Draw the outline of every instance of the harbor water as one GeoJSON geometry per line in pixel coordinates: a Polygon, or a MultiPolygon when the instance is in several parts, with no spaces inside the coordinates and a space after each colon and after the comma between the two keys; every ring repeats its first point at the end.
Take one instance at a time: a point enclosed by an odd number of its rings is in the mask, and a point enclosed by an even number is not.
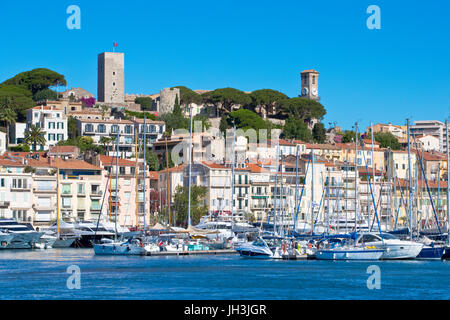
{"type": "Polygon", "coordinates": [[[216,300],[231,299],[281,299],[285,300],[302,299],[450,299],[450,261],[377,261],[371,262],[306,260],[302,261],[260,260],[253,260],[242,258],[237,255],[177,256],[154,257],[126,256],[95,256],[92,249],[49,249],[44,251],[34,250],[0,250],[0,299],[182,299],[194,300],[209,299],[216,300]],[[367,281],[371,274],[366,271],[371,264],[380,267],[380,289],[368,289],[367,281]],[[72,265],[80,268],[80,289],[70,289],[68,285],[71,275],[66,270],[72,265]]]}

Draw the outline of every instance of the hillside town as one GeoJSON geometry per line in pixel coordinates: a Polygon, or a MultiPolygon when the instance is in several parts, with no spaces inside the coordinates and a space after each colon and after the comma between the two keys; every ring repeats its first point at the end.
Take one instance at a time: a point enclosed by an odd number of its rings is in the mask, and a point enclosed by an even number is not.
{"type": "Polygon", "coordinates": [[[326,228],[338,229],[341,216],[370,222],[377,214],[384,229],[389,230],[408,223],[408,195],[412,187],[416,196],[416,219],[423,226],[432,222],[433,211],[437,213],[439,221],[445,225],[447,217],[447,168],[445,123],[437,120],[415,121],[411,124],[376,123],[366,128],[358,128],[357,122],[352,130],[344,130],[336,125],[327,129],[320,123],[325,111],[320,103],[318,71],[311,69],[300,72],[299,98],[290,98],[274,90],[259,90],[260,95],[231,88],[212,90],[191,90],[185,87],[164,88],[158,94],[125,94],[125,58],[123,53],[104,52],[98,56],[98,96],[78,87],[60,92],[54,82],[55,92],[36,98],[35,104],[17,113],[13,120],[1,113],[0,121],[5,124],[5,132],[0,132],[0,217],[29,223],[36,227],[49,227],[59,218],[64,222],[95,221],[102,218],[117,222],[120,226],[137,229],[157,223],[176,226],[188,226],[186,207],[178,203],[187,187],[198,187],[192,218],[196,225],[204,215],[232,215],[246,221],[263,225],[276,219],[310,228],[316,218],[326,228]],[[272,132],[265,140],[259,135],[253,140],[248,133],[252,129],[272,132]],[[189,133],[189,118],[195,123],[195,132],[189,133]],[[175,159],[177,153],[183,160],[175,159]]]}

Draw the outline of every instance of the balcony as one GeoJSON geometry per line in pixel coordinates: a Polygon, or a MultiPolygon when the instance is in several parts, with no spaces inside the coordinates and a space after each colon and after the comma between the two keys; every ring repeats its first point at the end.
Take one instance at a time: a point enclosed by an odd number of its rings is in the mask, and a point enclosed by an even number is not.
{"type": "Polygon", "coordinates": [[[91,197],[101,197],[103,193],[101,190],[92,190],[90,194],[91,197]]]}
{"type": "Polygon", "coordinates": [[[44,189],[33,188],[33,193],[55,193],[57,192],[56,188],[42,188],[44,189]]]}
{"type": "Polygon", "coordinates": [[[101,206],[100,204],[96,205],[97,204],[91,204],[90,210],[93,211],[99,211],[101,210],[101,206]]]}
{"type": "Polygon", "coordinates": [[[10,202],[8,201],[0,201],[0,208],[8,208],[10,204],[10,202]]]}

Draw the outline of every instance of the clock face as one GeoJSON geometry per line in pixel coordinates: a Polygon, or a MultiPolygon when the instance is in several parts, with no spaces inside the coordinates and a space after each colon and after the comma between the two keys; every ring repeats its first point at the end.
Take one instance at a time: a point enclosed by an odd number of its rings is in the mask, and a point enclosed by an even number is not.
{"type": "Polygon", "coordinates": [[[313,88],[312,90],[312,94],[315,96],[317,96],[318,92],[317,88],[313,88]]]}
{"type": "Polygon", "coordinates": [[[302,94],[305,95],[309,94],[308,93],[308,88],[304,87],[302,90],[302,94]]]}

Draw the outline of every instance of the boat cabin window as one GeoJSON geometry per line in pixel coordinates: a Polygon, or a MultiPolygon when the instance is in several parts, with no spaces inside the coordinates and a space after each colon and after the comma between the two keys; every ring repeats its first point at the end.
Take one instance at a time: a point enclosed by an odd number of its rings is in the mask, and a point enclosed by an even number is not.
{"type": "Polygon", "coordinates": [[[359,241],[360,242],[366,243],[367,242],[373,242],[380,241],[380,240],[377,236],[369,234],[364,234],[366,235],[363,235],[359,241]]]}

